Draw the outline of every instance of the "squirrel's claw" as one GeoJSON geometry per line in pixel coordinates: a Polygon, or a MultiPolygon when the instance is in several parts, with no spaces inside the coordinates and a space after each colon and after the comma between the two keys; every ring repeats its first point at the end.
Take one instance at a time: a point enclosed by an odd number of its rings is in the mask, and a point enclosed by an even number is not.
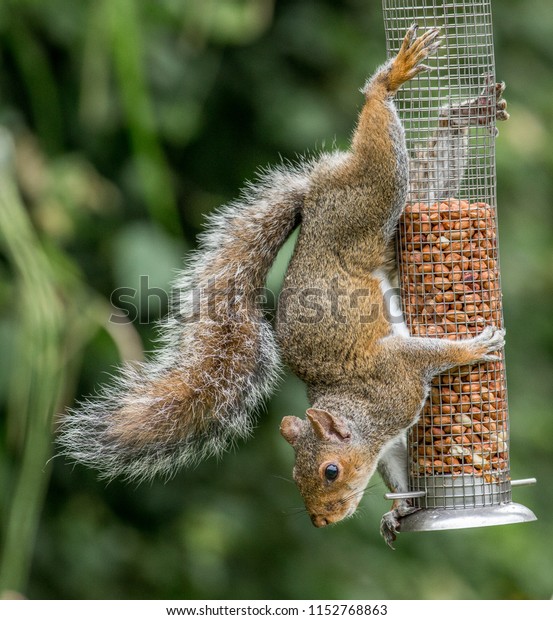
{"type": "Polygon", "coordinates": [[[439,28],[432,28],[426,31],[421,35],[417,37],[418,24],[414,23],[408,30],[404,38],[399,51],[390,68],[388,79],[389,85],[389,89],[394,93],[405,82],[411,79],[420,73],[431,69],[428,65],[423,64],[423,61],[436,52],[441,45],[442,41],[439,28]]]}
{"type": "Polygon", "coordinates": [[[409,500],[400,500],[396,502],[395,501],[392,510],[384,514],[380,523],[380,532],[386,543],[392,550],[395,550],[393,543],[397,539],[397,535],[400,531],[401,522],[400,522],[401,518],[414,513],[420,509],[412,506],[409,500]]]}
{"type": "Polygon", "coordinates": [[[400,51],[400,52],[404,52],[406,50],[411,47],[412,43],[416,40],[416,34],[418,29],[418,25],[415,21],[407,31],[404,37],[400,51]]]}
{"type": "MultiPolygon", "coordinates": [[[[499,100],[504,91],[506,87],[506,83],[502,81],[494,84],[495,91],[496,97],[499,100]]],[[[493,78],[492,76],[491,81],[493,84],[493,78]]]]}
{"type": "Polygon", "coordinates": [[[393,544],[397,537],[397,533],[399,532],[400,528],[399,516],[396,509],[384,514],[381,520],[380,527],[380,532],[386,543],[392,550],[395,550],[393,544]]]}
{"type": "Polygon", "coordinates": [[[437,51],[441,44],[443,39],[438,37],[440,30],[439,28],[432,28],[416,39],[410,46],[409,51],[412,55],[412,60],[413,64],[420,64],[420,62],[437,51]]]}
{"type": "Polygon", "coordinates": [[[404,55],[409,49],[414,53],[419,53],[423,50],[427,50],[422,53],[426,56],[437,50],[443,40],[443,37],[437,38],[441,31],[439,27],[432,28],[424,32],[421,36],[417,38],[418,25],[415,21],[407,31],[404,37],[399,53],[404,55]]]}
{"type": "Polygon", "coordinates": [[[495,326],[487,326],[481,333],[473,338],[470,346],[474,352],[474,362],[493,362],[501,360],[501,356],[493,354],[499,351],[505,346],[505,330],[499,328],[495,326]]]}
{"type": "Polygon", "coordinates": [[[440,112],[440,116],[448,119],[450,126],[466,127],[475,126],[484,126],[489,125],[490,132],[496,137],[499,133],[497,127],[492,126],[492,121],[505,121],[509,119],[509,115],[506,110],[507,106],[507,101],[501,97],[506,87],[504,82],[495,82],[494,77],[492,73],[483,74],[484,84],[479,95],[473,99],[468,100],[458,104],[453,104],[449,106],[445,106],[440,112]]]}
{"type": "MultiPolygon", "coordinates": [[[[481,108],[485,111],[487,116],[493,117],[493,101],[495,98],[495,121],[505,121],[509,119],[510,115],[506,112],[507,102],[502,96],[506,86],[505,82],[495,82],[492,72],[484,75],[485,81],[485,85],[480,95],[477,100],[481,108]]],[[[490,130],[494,137],[498,137],[499,131],[497,127],[491,127],[490,130]]],[[[479,122],[479,124],[487,124],[484,122],[479,122]]]]}

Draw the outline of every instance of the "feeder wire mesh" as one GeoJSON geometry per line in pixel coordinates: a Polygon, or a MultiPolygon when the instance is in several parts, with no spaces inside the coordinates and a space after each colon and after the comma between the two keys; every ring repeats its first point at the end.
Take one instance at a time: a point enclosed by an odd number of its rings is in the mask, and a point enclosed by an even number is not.
{"type": "MultiPolygon", "coordinates": [[[[496,120],[506,116],[501,99],[502,85],[496,83],[490,1],[382,0],[388,57],[396,53],[407,30],[414,21],[421,29],[439,27],[444,40],[436,58],[429,61],[431,69],[404,85],[396,97],[396,104],[405,129],[408,149],[411,154],[409,196],[398,234],[398,265],[404,315],[411,335],[458,339],[479,335],[488,325],[503,326],[496,214],[495,154],[496,120]]],[[[412,500],[419,508],[463,510],[511,503],[506,380],[503,352],[496,361],[461,367],[436,377],[419,423],[411,429],[408,439],[410,491],[424,491],[424,496],[412,500]]]]}

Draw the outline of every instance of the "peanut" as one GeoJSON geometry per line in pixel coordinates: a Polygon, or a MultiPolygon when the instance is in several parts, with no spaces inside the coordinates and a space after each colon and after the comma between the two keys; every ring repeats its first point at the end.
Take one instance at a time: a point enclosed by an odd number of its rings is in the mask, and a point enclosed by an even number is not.
{"type": "MultiPolygon", "coordinates": [[[[499,280],[496,232],[494,226],[495,211],[487,203],[450,199],[437,204],[415,203],[406,207],[399,235],[399,251],[401,282],[404,289],[404,314],[413,335],[440,337],[456,340],[477,335],[489,324],[501,325],[501,293],[499,280]]],[[[505,374],[503,362],[462,367],[433,379],[430,401],[425,405],[422,418],[412,431],[410,443],[413,456],[412,475],[465,475],[482,476],[487,482],[498,482],[508,476],[507,425],[505,374]]]]}

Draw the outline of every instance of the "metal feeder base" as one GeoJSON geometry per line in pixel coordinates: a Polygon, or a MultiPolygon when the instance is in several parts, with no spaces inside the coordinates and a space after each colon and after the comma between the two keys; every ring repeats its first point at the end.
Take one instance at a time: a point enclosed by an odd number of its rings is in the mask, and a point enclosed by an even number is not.
{"type": "Polygon", "coordinates": [[[492,506],[456,509],[438,508],[423,509],[401,519],[401,532],[432,531],[472,528],[534,521],[538,519],[531,510],[521,504],[513,503],[509,503],[492,506]]]}
{"type": "Polygon", "coordinates": [[[536,484],[536,478],[513,480],[506,479],[490,484],[479,478],[463,475],[461,476],[434,476],[420,477],[412,480],[413,490],[406,492],[384,494],[385,498],[394,500],[405,499],[414,499],[420,507],[418,511],[401,519],[401,531],[433,531],[491,526],[534,521],[538,519],[531,510],[520,504],[511,502],[511,488],[536,484]]]}

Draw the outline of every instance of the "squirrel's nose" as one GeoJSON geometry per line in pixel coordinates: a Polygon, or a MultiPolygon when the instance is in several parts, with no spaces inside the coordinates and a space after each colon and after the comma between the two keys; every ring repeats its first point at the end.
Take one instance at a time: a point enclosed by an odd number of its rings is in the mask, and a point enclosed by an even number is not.
{"type": "Polygon", "coordinates": [[[312,516],[311,514],[311,519],[314,526],[318,528],[327,526],[329,524],[329,520],[323,516],[314,514],[312,516]]]}

